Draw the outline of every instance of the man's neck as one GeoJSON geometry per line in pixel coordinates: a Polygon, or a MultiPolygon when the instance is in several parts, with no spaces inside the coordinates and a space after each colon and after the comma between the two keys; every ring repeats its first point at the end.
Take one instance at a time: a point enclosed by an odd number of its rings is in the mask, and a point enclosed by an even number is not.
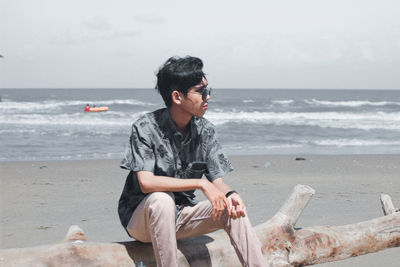
{"type": "Polygon", "coordinates": [[[173,105],[169,108],[169,110],[171,118],[175,124],[179,132],[183,133],[184,130],[190,121],[192,117],[193,116],[185,112],[173,105]]]}

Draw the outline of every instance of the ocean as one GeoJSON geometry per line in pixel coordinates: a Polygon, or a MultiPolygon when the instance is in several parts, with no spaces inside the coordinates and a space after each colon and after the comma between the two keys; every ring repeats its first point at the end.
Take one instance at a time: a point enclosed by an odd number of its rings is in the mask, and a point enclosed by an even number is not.
{"type": "MultiPolygon", "coordinates": [[[[400,90],[311,90],[214,89],[209,104],[209,108],[205,117],[215,124],[220,141],[228,155],[282,154],[287,155],[328,154],[400,154],[400,90]]],[[[0,89],[0,161],[72,160],[95,159],[121,159],[129,139],[131,124],[141,115],[164,106],[160,96],[154,89],[0,89]],[[84,113],[85,104],[109,107],[109,111],[98,113],[84,113]]]]}

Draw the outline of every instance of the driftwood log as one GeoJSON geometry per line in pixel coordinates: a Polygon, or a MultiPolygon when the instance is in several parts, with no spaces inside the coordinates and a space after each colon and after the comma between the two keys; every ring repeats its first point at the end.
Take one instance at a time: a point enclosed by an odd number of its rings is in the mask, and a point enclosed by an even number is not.
{"type": "MultiPolygon", "coordinates": [[[[371,220],[354,224],[332,227],[317,226],[295,230],[294,225],[315,191],[310,186],[297,185],[280,210],[268,221],[254,228],[261,243],[267,266],[302,266],[338,260],[374,252],[387,248],[400,246],[400,212],[394,208],[390,196],[381,194],[381,200],[382,206],[385,216],[371,220]]],[[[148,266],[155,266],[155,261],[151,245],[135,241],[122,243],[102,243],[88,242],[82,230],[76,226],[72,226],[63,242],[53,245],[29,248],[7,249],[0,251],[0,266],[136,266],[141,260],[148,266]]],[[[178,241],[179,256],[179,266],[241,266],[226,234],[221,231],[208,235],[178,241]]]]}

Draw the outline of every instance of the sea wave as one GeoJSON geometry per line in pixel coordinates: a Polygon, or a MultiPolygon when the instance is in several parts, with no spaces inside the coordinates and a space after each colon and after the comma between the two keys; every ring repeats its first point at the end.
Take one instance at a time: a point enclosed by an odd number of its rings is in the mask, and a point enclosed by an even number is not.
{"type": "Polygon", "coordinates": [[[280,125],[307,126],[318,126],[324,128],[360,129],[366,130],[375,129],[396,130],[400,130],[400,112],[394,112],[390,113],[386,112],[367,113],[333,112],[249,112],[208,112],[205,117],[217,125],[229,123],[250,123],[280,125]]]}
{"type": "Polygon", "coordinates": [[[0,134],[23,134],[30,133],[28,134],[34,133],[37,131],[34,129],[0,129],[0,134]]]}
{"type": "Polygon", "coordinates": [[[49,153],[46,151],[36,152],[35,155],[24,153],[16,153],[12,155],[0,155],[0,162],[28,161],[49,160],[76,160],[99,159],[119,159],[123,157],[123,154],[119,152],[106,152],[106,151],[95,153],[91,152],[83,153],[74,153],[62,155],[62,154],[49,153]]]}
{"type": "Polygon", "coordinates": [[[264,150],[281,149],[298,148],[302,148],[305,146],[302,144],[276,144],[256,145],[242,145],[235,143],[236,144],[228,143],[224,145],[224,149],[233,150],[264,150]]]}
{"type": "Polygon", "coordinates": [[[273,100],[272,102],[273,104],[286,105],[287,105],[291,104],[295,101],[291,99],[287,100],[273,100]]]}
{"type": "Polygon", "coordinates": [[[143,102],[138,100],[132,99],[116,99],[114,100],[110,100],[86,101],[77,100],[65,101],[60,101],[50,100],[35,102],[23,102],[7,101],[1,102],[0,109],[1,112],[14,113],[20,111],[27,111],[34,112],[40,110],[47,110],[58,109],[69,106],[82,106],[82,110],[86,104],[96,104],[97,106],[110,105],[122,105],[145,106],[154,106],[157,104],[147,102],[143,102]]]}
{"type": "Polygon", "coordinates": [[[400,105],[400,102],[382,101],[374,102],[366,100],[364,101],[328,101],[313,99],[309,100],[304,100],[307,104],[312,105],[323,106],[344,107],[350,107],[371,106],[379,106],[396,105],[400,105]]]}
{"type": "MultiPolygon", "coordinates": [[[[216,125],[222,125],[232,123],[243,123],[271,125],[308,126],[312,126],[324,128],[355,129],[369,130],[373,129],[394,130],[400,130],[400,112],[366,112],[362,113],[342,112],[260,112],[256,111],[252,112],[237,112],[220,110],[219,112],[211,111],[204,116],[216,125]]],[[[45,114],[34,113],[18,114],[0,114],[0,124],[19,125],[86,125],[93,126],[97,125],[108,126],[116,126],[129,125],[136,120],[139,116],[149,111],[143,111],[134,113],[111,111],[106,113],[90,113],[78,112],[70,114],[53,114],[49,113],[45,114]]]]}
{"type": "Polygon", "coordinates": [[[88,113],[58,114],[24,114],[4,115],[0,115],[0,124],[25,125],[70,125],[93,126],[123,126],[132,124],[138,117],[148,112],[147,110],[146,111],[129,114],[121,112],[111,112],[108,114],[92,113],[88,113]]]}
{"type": "Polygon", "coordinates": [[[398,146],[400,145],[400,141],[394,140],[390,141],[386,140],[372,140],[352,139],[328,139],[324,140],[320,140],[314,141],[312,143],[319,146],[329,146],[340,147],[359,146],[398,146]]]}
{"type": "MultiPolygon", "coordinates": [[[[281,100],[272,100],[271,103],[275,105],[282,105],[286,106],[290,104],[294,103],[294,100],[290,99],[285,99],[281,100]]],[[[246,100],[242,100],[242,102],[247,104],[248,103],[255,103],[256,101],[257,100],[249,99],[244,99],[246,100]]],[[[215,102],[213,99],[212,102],[215,102]]],[[[222,101],[221,103],[223,103],[222,101]]]]}

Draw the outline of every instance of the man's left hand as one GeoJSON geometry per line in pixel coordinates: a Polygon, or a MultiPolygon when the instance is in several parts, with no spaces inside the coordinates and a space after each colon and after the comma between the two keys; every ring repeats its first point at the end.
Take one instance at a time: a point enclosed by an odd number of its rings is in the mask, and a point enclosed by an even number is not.
{"type": "Polygon", "coordinates": [[[231,204],[231,213],[230,217],[234,219],[247,216],[246,215],[246,209],[242,200],[239,194],[235,193],[233,193],[227,198],[228,200],[231,204]]]}

